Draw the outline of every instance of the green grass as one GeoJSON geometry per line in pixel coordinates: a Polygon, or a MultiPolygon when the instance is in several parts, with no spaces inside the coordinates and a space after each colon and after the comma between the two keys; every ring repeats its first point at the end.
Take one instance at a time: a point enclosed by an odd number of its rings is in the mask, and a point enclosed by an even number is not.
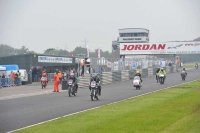
{"type": "Polygon", "coordinates": [[[91,132],[96,133],[156,133],[200,133],[200,80],[194,82],[178,86],[170,89],[166,89],[158,92],[153,93],[143,96],[134,98],[118,103],[110,105],[106,105],[96,109],[81,113],[71,116],[65,117],[46,123],[18,131],[16,132],[23,133],[83,133],[87,133],[91,132]]]}
{"type": "MultiPolygon", "coordinates": [[[[195,68],[195,63],[187,63],[182,65],[184,66],[182,67],[189,68],[195,68]]],[[[198,64],[199,64],[199,63],[198,62],[198,64]]]]}

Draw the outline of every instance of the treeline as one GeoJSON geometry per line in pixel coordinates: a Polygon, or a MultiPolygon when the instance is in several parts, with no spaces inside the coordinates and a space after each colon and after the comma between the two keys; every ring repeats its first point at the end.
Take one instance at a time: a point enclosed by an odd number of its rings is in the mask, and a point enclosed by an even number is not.
{"type": "MultiPolygon", "coordinates": [[[[77,54],[85,54],[85,56],[87,56],[87,52],[86,48],[78,47],[77,47],[72,51],[70,51],[70,52],[66,50],[60,49],[49,48],[45,50],[42,54],[49,55],[62,56],[77,56],[77,54]]],[[[10,46],[5,44],[1,44],[0,47],[0,57],[7,56],[23,54],[33,53],[38,54],[36,53],[38,52],[32,51],[31,51],[27,48],[25,47],[27,46],[22,46],[20,49],[14,48],[10,46]]],[[[98,52],[97,48],[94,52],[90,52],[89,57],[92,58],[97,58],[98,56],[98,52]]],[[[110,54],[109,51],[102,51],[101,49],[101,57],[103,57],[108,58],[110,54]]],[[[42,53],[38,53],[39,54],[40,54],[42,53]]]]}

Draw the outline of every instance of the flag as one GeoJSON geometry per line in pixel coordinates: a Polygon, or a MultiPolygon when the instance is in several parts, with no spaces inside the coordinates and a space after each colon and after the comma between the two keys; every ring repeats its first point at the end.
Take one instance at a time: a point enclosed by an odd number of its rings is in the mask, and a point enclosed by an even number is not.
{"type": "Polygon", "coordinates": [[[100,47],[98,47],[98,58],[100,58],[100,47]]]}
{"type": "Polygon", "coordinates": [[[71,56],[74,56],[74,52],[71,52],[71,56]]]}

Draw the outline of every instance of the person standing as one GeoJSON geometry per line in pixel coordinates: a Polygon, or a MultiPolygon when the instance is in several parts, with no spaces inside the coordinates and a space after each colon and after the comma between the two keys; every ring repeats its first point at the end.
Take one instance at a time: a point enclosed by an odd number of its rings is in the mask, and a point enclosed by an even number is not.
{"type": "Polygon", "coordinates": [[[55,73],[54,76],[54,91],[52,92],[59,92],[59,90],[58,86],[60,82],[58,75],[58,73],[55,73]]]}
{"type": "Polygon", "coordinates": [[[85,60],[83,60],[82,65],[82,69],[81,76],[85,77],[84,76],[84,72],[85,60]]]}

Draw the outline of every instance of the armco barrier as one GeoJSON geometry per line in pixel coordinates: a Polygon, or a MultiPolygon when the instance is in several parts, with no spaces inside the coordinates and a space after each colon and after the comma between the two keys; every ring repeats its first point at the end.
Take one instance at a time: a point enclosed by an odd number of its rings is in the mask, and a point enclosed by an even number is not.
{"type": "Polygon", "coordinates": [[[173,71],[173,66],[170,66],[170,73],[174,72],[173,71]]]}
{"type": "Polygon", "coordinates": [[[136,70],[129,70],[129,79],[133,79],[136,73],[136,70]]]}
{"type": "Polygon", "coordinates": [[[127,70],[125,70],[121,72],[121,77],[122,81],[130,80],[129,79],[129,74],[127,70]]]}
{"type": "Polygon", "coordinates": [[[113,73],[112,71],[112,76],[113,82],[117,82],[121,81],[121,71],[114,71],[113,73]]]}
{"type": "Polygon", "coordinates": [[[166,69],[166,73],[170,73],[170,66],[167,66],[166,69]]]}
{"type": "Polygon", "coordinates": [[[112,81],[112,73],[110,72],[104,72],[102,73],[102,77],[103,81],[102,84],[108,84],[112,83],[113,79],[112,81]]]}
{"type": "Polygon", "coordinates": [[[148,68],[148,77],[154,76],[153,75],[153,68],[148,68]]]}
{"type": "Polygon", "coordinates": [[[148,77],[148,69],[146,68],[147,69],[142,69],[142,74],[141,72],[142,76],[143,77],[148,77]]]}

